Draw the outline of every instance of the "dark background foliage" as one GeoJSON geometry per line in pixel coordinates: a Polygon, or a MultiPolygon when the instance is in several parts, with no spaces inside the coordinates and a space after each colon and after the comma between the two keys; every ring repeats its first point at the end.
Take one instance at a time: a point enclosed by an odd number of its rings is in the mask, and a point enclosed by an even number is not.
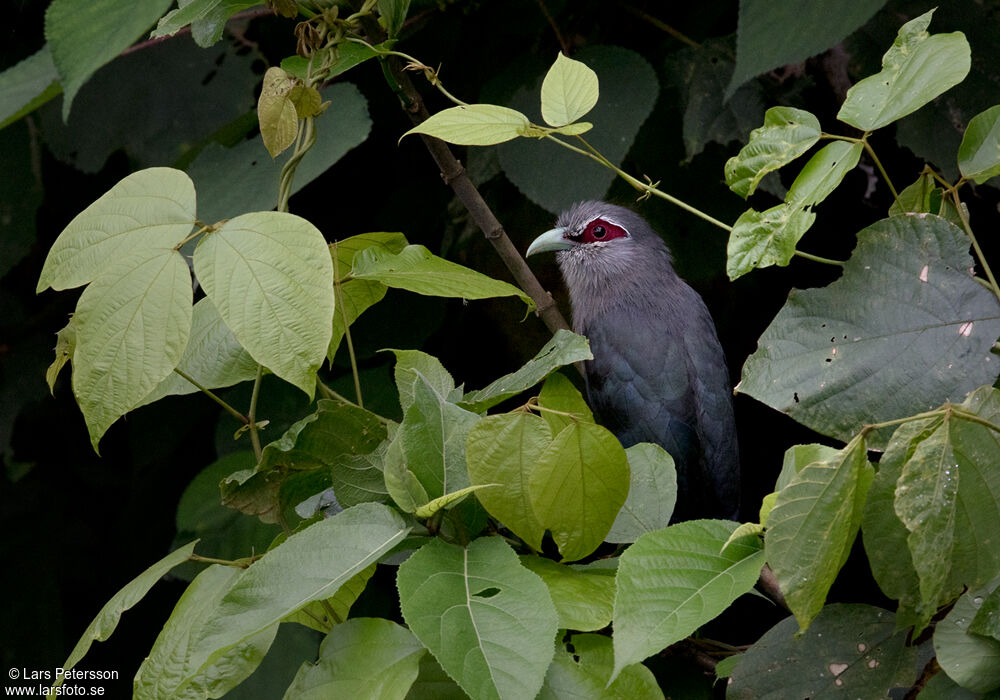
{"type": "MultiPolygon", "coordinates": [[[[3,614],[0,619],[2,665],[47,668],[60,665],[86,625],[115,590],[168,551],[175,536],[174,514],[183,489],[203,467],[232,449],[233,422],[201,396],[173,397],[136,411],[112,427],[94,454],[65,373],[51,397],[43,380],[58,330],[72,310],[76,294],[33,293],[47,249],[70,219],[129,172],[153,165],[185,166],[211,140],[229,143],[253,136],[255,96],[265,68],[294,53],[293,21],[264,15],[233,20],[221,43],[204,51],[185,34],[129,54],[102,68],[78,95],[68,125],[60,120],[61,99],[0,131],[0,450],[0,512],[3,614]]],[[[448,90],[464,99],[503,101],[542,72],[561,47],[576,51],[595,45],[624,46],[645,58],[661,86],[652,114],[642,125],[622,167],[661,180],[661,188],[726,222],[735,221],[745,204],[723,184],[723,164],[771,105],[785,104],[808,109],[830,126],[849,82],[872,73],[901,23],[928,10],[933,3],[914,0],[891,1],[859,30],[829,52],[755,78],[724,106],[720,99],[731,69],[739,6],[734,2],[674,3],[543,0],[413,2],[399,48],[441,69],[448,90]],[[701,45],[697,50],[661,29],[651,14],[701,45]]],[[[410,241],[503,280],[510,276],[452,196],[418,139],[396,140],[410,125],[373,61],[340,77],[359,86],[374,124],[368,139],[292,198],[291,210],[315,223],[331,241],[368,231],[403,231],[410,241]]],[[[353,330],[366,389],[366,403],[387,416],[398,414],[387,347],[421,348],[439,357],[459,381],[477,388],[528,360],[548,338],[543,324],[509,300],[464,303],[390,291],[390,298],[361,317],[353,330]]],[[[825,285],[838,271],[805,261],[754,272],[730,284],[725,275],[725,234],[659,200],[637,206],[668,240],[680,272],[705,297],[718,326],[733,379],[791,288],[825,285]]],[[[957,0],[943,4],[933,19],[935,31],[965,31],[973,48],[973,73],[961,87],[876,137],[876,148],[896,182],[913,180],[925,159],[950,170],[965,120],[992,103],[999,75],[991,66],[1000,31],[995,3],[957,0]]],[[[786,447],[822,438],[745,396],[736,396],[736,410],[743,456],[745,515],[754,521],[761,496],[771,490],[786,447]]],[[[818,210],[819,219],[802,244],[815,254],[844,260],[854,246],[854,233],[885,214],[891,197],[866,160],[818,210]]],[[[156,587],[126,618],[111,641],[93,647],[86,666],[132,675],[186,583],[174,579],[156,587]]],[[[481,183],[480,188],[520,250],[555,217],[529,200],[498,169],[492,149],[462,157],[481,183]]],[[[13,65],[41,48],[44,2],[7,4],[0,38],[0,70],[13,65]]],[[[304,395],[287,385],[267,380],[263,402],[270,440],[307,409],[304,395]]],[[[781,616],[766,603],[754,600],[736,605],[719,621],[749,644],[781,616]]],[[[862,557],[842,573],[830,601],[882,602],[862,557]]],[[[555,265],[545,258],[531,264],[568,313],[555,265]]],[[[377,577],[354,614],[388,614],[377,577]]],[[[997,191],[981,186],[968,199],[972,211],[996,211],[997,191]]],[[[350,366],[342,357],[327,374],[335,387],[349,394],[350,366]]],[[[432,113],[447,104],[432,88],[418,80],[432,113]]],[[[635,193],[616,181],[607,198],[632,203],[635,193]]],[[[538,174],[572,184],[575,174],[570,167],[538,174]]],[[[672,669],[670,658],[651,664],[659,674],[672,669]]],[[[988,256],[996,253],[996,236],[984,240],[988,256]]]]}

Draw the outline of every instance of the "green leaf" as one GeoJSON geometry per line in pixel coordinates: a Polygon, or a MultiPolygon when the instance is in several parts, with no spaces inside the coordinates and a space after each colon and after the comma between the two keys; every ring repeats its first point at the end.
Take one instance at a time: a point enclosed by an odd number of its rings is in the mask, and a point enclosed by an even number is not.
{"type": "Polygon", "coordinates": [[[62,666],[66,670],[73,668],[87,653],[93,641],[104,641],[109,638],[116,628],[122,613],[132,607],[141,600],[152,587],[157,582],[169,571],[189,558],[193,553],[196,542],[192,542],[179,548],[151,566],[119,590],[102,608],[81,637],[62,666]]]}
{"type": "Polygon", "coordinates": [[[360,571],[340,586],[332,597],[317,601],[313,601],[302,608],[283,618],[282,622],[294,622],[325,634],[348,619],[351,608],[364,591],[368,582],[375,572],[378,564],[372,564],[366,568],[360,571]],[[333,618],[328,611],[332,611],[333,618]]]}
{"type": "MultiPolygon", "coordinates": [[[[574,53],[574,59],[583,63],[596,73],[600,82],[600,100],[587,116],[595,126],[586,137],[589,143],[615,165],[622,164],[642,125],[651,114],[659,94],[659,82],[656,71],[639,53],[617,46],[588,46],[574,53]]],[[[588,199],[604,199],[616,175],[612,170],[545,139],[517,139],[500,145],[496,151],[505,174],[516,187],[538,205],[553,213],[560,212],[576,202],[588,199]],[[571,178],[558,173],[574,173],[571,178]]],[[[522,85],[506,103],[537,123],[541,121],[539,94],[544,75],[524,76],[522,68],[514,78],[522,85]]]]}
{"type": "Polygon", "coordinates": [[[766,2],[744,1],[740,3],[736,65],[725,93],[726,100],[731,97],[735,89],[753,77],[790,64],[797,64],[834,46],[863,25],[885,4],[885,0],[858,0],[840,5],[835,12],[819,4],[800,3],[795,0],[770,0],[766,2]],[[775,34],[778,27],[794,27],[794,30],[775,34]]]}
{"type": "MultiPolygon", "coordinates": [[[[186,374],[207,389],[219,388],[254,379],[257,369],[257,363],[239,343],[222,320],[210,299],[206,297],[194,304],[192,316],[190,337],[176,369],[186,374]]],[[[148,404],[169,395],[182,395],[198,392],[199,388],[176,372],[172,372],[143,399],[140,405],[148,404]]]]}
{"type": "Polygon", "coordinates": [[[639,663],[626,667],[613,682],[609,683],[613,667],[613,655],[612,640],[606,636],[595,634],[577,634],[572,636],[567,645],[559,644],[554,660],[547,673],[539,700],[556,700],[573,697],[599,699],[662,700],[664,696],[651,670],[639,663]]]}
{"type": "Polygon", "coordinates": [[[564,126],[553,129],[550,133],[566,135],[579,135],[587,132],[593,129],[593,124],[586,122],[575,122],[577,123],[568,124],[564,126]]]}
{"type": "Polygon", "coordinates": [[[191,25],[193,39],[200,47],[206,48],[216,43],[221,37],[227,21],[233,15],[245,9],[263,4],[260,0],[179,0],[178,8],[168,13],[160,19],[150,36],[156,38],[171,36],[186,26],[191,25]]]}
{"type": "Polygon", "coordinates": [[[384,24],[388,36],[395,38],[399,33],[406,18],[410,3],[410,0],[378,0],[378,6],[379,14],[384,24]]]}
{"type": "Polygon", "coordinates": [[[933,174],[928,172],[920,175],[916,181],[899,191],[899,197],[894,200],[889,209],[889,216],[895,216],[904,215],[908,213],[936,213],[940,210],[941,198],[941,190],[936,185],[933,174]]]}
{"type": "MultiPolygon", "coordinates": [[[[993,522],[1000,518],[1000,475],[993,467],[1000,442],[995,432],[980,423],[965,419],[961,412],[950,417],[946,427],[941,419],[914,421],[903,425],[894,433],[882,458],[864,515],[864,539],[873,574],[887,596],[900,600],[900,616],[922,629],[942,605],[947,604],[965,588],[979,588],[1000,574],[1000,543],[991,535],[993,522]],[[953,464],[942,464],[937,474],[930,470],[928,483],[915,485],[911,479],[903,500],[935,502],[934,488],[941,481],[960,473],[954,505],[938,498],[938,508],[928,509],[928,517],[939,522],[948,518],[954,508],[951,553],[942,568],[947,580],[936,599],[926,599],[921,594],[928,584],[937,582],[941,572],[932,567],[942,566],[933,553],[921,551],[922,537],[935,536],[933,532],[915,538],[894,511],[904,469],[911,469],[914,477],[932,461],[935,444],[943,452],[942,432],[946,430],[953,464]],[[917,564],[925,567],[918,575],[917,564]],[[933,436],[934,442],[924,445],[933,436]]],[[[1000,423],[1000,393],[989,386],[975,391],[962,405],[962,409],[992,424],[1000,423]]]]}
{"type": "Polygon", "coordinates": [[[630,475],[630,487],[627,499],[605,539],[610,542],[619,543],[634,542],[642,534],[667,527],[675,506],[677,494],[677,476],[673,458],[659,445],[651,443],[639,443],[626,449],[630,475]]]}
{"type": "Polygon", "coordinates": [[[813,155],[799,173],[788,192],[785,201],[800,207],[807,207],[820,203],[834,191],[846,174],[856,166],[863,150],[863,144],[859,142],[834,141],[813,155]]]}
{"type": "MultiPolygon", "coordinates": [[[[380,51],[389,50],[396,42],[391,39],[371,47],[351,42],[343,42],[327,50],[332,52],[328,55],[332,60],[325,73],[325,80],[330,80],[369,59],[378,56],[380,51]]],[[[280,64],[281,68],[301,80],[305,81],[309,75],[309,66],[310,60],[297,55],[283,59],[280,64]]],[[[313,62],[314,70],[318,70],[321,60],[326,60],[326,56],[321,52],[313,62]]]]}
{"type": "Polygon", "coordinates": [[[114,0],[95,0],[82,5],[74,0],[55,0],[47,8],[45,18],[45,35],[52,53],[52,59],[59,73],[64,93],[62,112],[63,120],[67,119],[73,99],[83,84],[102,66],[116,57],[151,26],[169,7],[173,0],[140,0],[123,4],[114,0]]]}
{"type": "Polygon", "coordinates": [[[388,445],[386,451],[383,472],[386,490],[395,503],[406,513],[415,513],[418,508],[429,502],[430,498],[423,486],[414,473],[408,469],[404,460],[401,443],[398,434],[388,445]]]}
{"type": "Polygon", "coordinates": [[[596,549],[608,533],[628,495],[629,473],[627,456],[619,441],[606,429],[595,424],[575,423],[568,426],[557,435],[538,459],[528,478],[528,489],[533,511],[542,528],[549,529],[564,561],[572,561],[585,557],[596,549]]]}
{"type": "Polygon", "coordinates": [[[549,427],[543,419],[525,411],[485,417],[469,431],[466,446],[466,456],[469,478],[473,484],[500,483],[501,487],[482,491],[477,494],[478,500],[489,513],[536,551],[540,551],[545,529],[534,514],[531,503],[531,495],[528,484],[534,466],[551,443],[552,435],[549,427]]]}
{"type": "Polygon", "coordinates": [[[53,98],[61,92],[58,74],[47,44],[34,54],[0,73],[0,130],[33,111],[53,98]]]}
{"type": "Polygon", "coordinates": [[[434,499],[417,508],[414,512],[417,518],[426,519],[432,517],[434,514],[442,510],[448,510],[461,502],[469,495],[475,492],[499,486],[499,484],[493,483],[488,484],[478,484],[469,486],[456,491],[452,491],[434,499]]]}
{"type": "Polygon", "coordinates": [[[411,134],[423,134],[436,137],[453,144],[485,146],[504,142],[527,134],[531,123],[525,115],[515,110],[497,105],[483,104],[471,104],[448,108],[431,116],[423,122],[404,133],[402,138],[411,134]]]}
{"type": "Polygon", "coordinates": [[[75,313],[76,345],[73,356],[73,390],[84,416],[95,451],[101,437],[112,423],[139,404],[173,369],[181,359],[190,334],[192,313],[192,288],[189,267],[178,251],[165,247],[135,250],[103,270],[102,274],[87,287],[78,302],[75,313]]]}
{"type": "Polygon", "coordinates": [[[446,672],[470,695],[477,698],[530,698],[538,694],[553,654],[553,642],[557,629],[557,615],[545,585],[538,577],[522,567],[513,551],[500,537],[479,538],[464,548],[436,539],[421,548],[399,567],[397,579],[402,615],[410,629],[432,653],[446,672]]]}
{"type": "Polygon", "coordinates": [[[580,631],[596,631],[607,627],[612,621],[615,587],[615,570],[567,566],[539,556],[523,555],[519,558],[522,565],[539,576],[546,585],[558,615],[558,625],[560,629],[570,629],[580,631]]]}
{"type": "Polygon", "coordinates": [[[733,544],[723,552],[721,548],[737,525],[731,522],[715,520],[698,520],[680,523],[639,537],[621,556],[616,580],[617,586],[614,613],[614,678],[627,666],[638,662],[689,635],[722,612],[737,598],[752,589],[759,576],[765,559],[758,538],[754,537],[733,544]]]}
{"type": "Polygon", "coordinates": [[[735,37],[707,39],[694,47],[685,47],[667,56],[664,77],[668,84],[675,83],[680,99],[676,107],[683,113],[682,132],[687,162],[702,152],[708,143],[714,142],[722,145],[744,140],[751,130],[762,123],[765,111],[764,89],[759,81],[751,81],[740,87],[726,100],[725,91],[733,74],[735,49],[735,37]]]}
{"type": "Polygon", "coordinates": [[[969,628],[970,632],[984,636],[991,637],[1000,642],[1000,605],[1000,586],[985,597],[969,628]]]}
{"type": "MultiPolygon", "coordinates": [[[[958,685],[943,672],[938,672],[928,680],[918,695],[918,700],[984,700],[982,695],[966,689],[958,685]]],[[[996,700],[994,696],[986,700],[996,700]]]]}
{"type": "Polygon", "coordinates": [[[907,539],[914,566],[918,574],[923,608],[934,609],[941,603],[948,577],[948,566],[953,554],[960,471],[950,433],[951,419],[947,416],[941,426],[919,444],[904,465],[896,486],[894,508],[897,515],[910,532],[907,539]]]}
{"type": "Polygon", "coordinates": [[[59,235],[47,255],[36,289],[39,293],[50,286],[57,291],[79,286],[94,280],[107,268],[136,250],[169,250],[190,233],[195,222],[195,190],[190,178],[182,172],[171,168],[150,168],[128,175],[74,218],[59,235]]]}
{"type": "Polygon", "coordinates": [[[898,630],[892,613],[872,606],[853,604],[836,604],[825,607],[806,632],[799,634],[794,617],[786,618],[773,627],[743,654],[738,665],[732,671],[726,696],[732,700],[756,700],[760,698],[777,697],[776,692],[795,698],[849,697],[885,698],[894,687],[911,687],[918,673],[916,648],[906,646],[907,630],[898,630]]]}
{"type": "Polygon", "coordinates": [[[385,506],[371,503],[355,506],[327,519],[322,520],[295,534],[267,553],[242,573],[203,622],[202,631],[189,649],[182,667],[174,671],[180,685],[202,676],[219,658],[310,602],[330,597],[348,580],[377,560],[405,537],[409,529],[399,515],[385,506]]]}
{"type": "Polygon", "coordinates": [[[803,154],[819,140],[821,131],[820,125],[816,117],[807,111],[789,107],[774,107],[767,110],[763,125],[751,132],[747,145],[742,148],[738,155],[729,159],[725,165],[725,178],[730,189],[745,199],[755,191],[762,178],[767,174],[789,163],[803,154]]]}
{"type": "Polygon", "coordinates": [[[271,66],[265,73],[257,108],[261,139],[273,159],[295,142],[298,129],[297,107],[289,96],[298,81],[279,67],[271,66]]]}
{"type": "Polygon", "coordinates": [[[499,378],[483,389],[467,393],[459,404],[467,409],[476,412],[482,412],[510,397],[518,394],[536,385],[556,369],[576,362],[593,358],[586,338],[564,329],[559,329],[537,354],[517,371],[499,378]]]}
{"type": "Polygon", "coordinates": [[[275,212],[258,212],[231,219],[201,240],[194,253],[194,267],[197,277],[236,339],[258,361],[280,377],[300,388],[311,398],[315,389],[315,376],[329,346],[333,310],[332,263],[322,234],[309,222],[291,214],[275,212]]]}
{"type": "Polygon", "coordinates": [[[198,675],[186,678],[177,672],[185,667],[197,641],[218,605],[243,572],[239,567],[212,565],[196,577],[184,592],[156,639],[151,650],[142,663],[133,681],[133,697],[142,700],[168,697],[177,698],[198,698],[221,697],[249,676],[258,666],[270,647],[278,630],[278,624],[273,624],[229,649],[198,675]]]}
{"type": "Polygon", "coordinates": [[[454,379],[437,358],[418,350],[393,350],[397,361],[395,366],[394,375],[399,393],[400,402],[404,415],[413,403],[414,399],[415,385],[420,382],[426,382],[439,394],[447,398],[451,398],[456,394],[461,395],[456,390],[454,379]]]}
{"type": "Polygon", "coordinates": [[[875,472],[867,460],[864,439],[857,439],[834,457],[807,465],[778,494],[776,504],[769,514],[765,543],[768,564],[774,572],[783,593],[802,630],[806,629],[822,608],[828,591],[848,555],[859,528],[866,495],[875,472]]]}
{"type": "Polygon", "coordinates": [[[882,58],[882,71],[860,81],[849,89],[837,118],[864,131],[873,131],[915,111],[964,79],[970,70],[970,47],[962,32],[931,35],[927,31],[934,9],[902,25],[893,45],[882,58]]]}
{"type": "Polygon", "coordinates": [[[55,357],[54,362],[46,369],[46,380],[51,392],[54,396],[54,386],[59,374],[67,361],[71,360],[75,350],[77,338],[74,317],[70,317],[67,325],[56,334],[55,357]]]}
{"type": "MultiPolygon", "coordinates": [[[[948,399],[961,400],[969,391],[994,381],[998,372],[988,353],[1000,332],[1000,305],[992,294],[972,279],[967,236],[958,228],[939,217],[912,215],[887,218],[858,233],[858,246],[844,267],[843,276],[825,288],[795,290],[758,342],[758,350],[746,361],[738,389],[821,433],[847,441],[864,425],[893,419],[932,409],[948,399]]],[[[870,444],[878,448],[886,439],[873,433],[870,444]]]]}
{"type": "Polygon", "coordinates": [[[531,311],[535,304],[527,294],[511,284],[491,278],[469,268],[436,256],[422,245],[409,245],[397,254],[369,247],[355,255],[353,274],[354,278],[378,281],[390,287],[404,289],[424,295],[476,299],[510,296],[519,296],[531,311]]]}
{"type": "Polygon", "coordinates": [[[419,663],[426,650],[409,630],[389,620],[374,618],[355,618],[336,626],[324,640],[316,663],[304,663],[284,696],[286,700],[319,700],[339,697],[360,700],[403,700],[418,674],[419,663]]]}
{"type": "Polygon", "coordinates": [[[958,154],[958,165],[963,177],[981,184],[1000,173],[1000,104],[972,117],[968,124],[958,154]]]}
{"type": "Polygon", "coordinates": [[[1000,640],[971,633],[969,628],[988,595],[998,588],[995,581],[985,587],[963,594],[945,618],[936,625],[933,640],[938,662],[951,679],[967,689],[982,693],[988,692],[1000,687],[1000,640]]]}
{"type": "Polygon", "coordinates": [[[835,458],[839,451],[834,448],[814,443],[803,445],[794,445],[785,452],[781,471],[777,479],[774,492],[764,497],[759,516],[760,524],[766,527],[769,514],[774,505],[778,493],[790,483],[797,473],[809,464],[835,458]]]}
{"type": "Polygon", "coordinates": [[[590,111],[597,103],[599,95],[599,86],[597,74],[582,62],[569,58],[560,52],[546,74],[541,87],[541,111],[544,122],[553,127],[562,127],[575,122],[590,111]]]}
{"type": "Polygon", "coordinates": [[[816,213],[788,204],[781,204],[762,212],[750,208],[742,214],[733,226],[727,248],[727,274],[732,281],[754,269],[775,265],[787,266],[794,254],[796,244],[815,221],[816,213]]]}
{"type": "MultiPolygon", "coordinates": [[[[270,210],[277,204],[277,183],[282,168],[292,154],[287,153],[273,160],[259,139],[248,139],[229,149],[214,142],[205,147],[187,169],[197,188],[199,199],[199,217],[206,222],[214,222],[248,212],[270,210]],[[241,183],[239,187],[232,187],[233,181],[241,183]]],[[[316,119],[316,141],[299,163],[292,186],[292,195],[327,170],[345,154],[367,138],[371,125],[366,100],[355,85],[348,83],[337,83],[321,91],[322,99],[330,102],[330,107],[316,119]]]]}
{"type": "Polygon", "coordinates": [[[399,437],[405,458],[406,467],[414,474],[432,499],[466,488],[470,485],[466,464],[465,444],[468,433],[481,417],[452,404],[421,376],[414,386],[413,404],[407,409],[399,429],[399,437]]]}
{"type": "Polygon", "coordinates": [[[398,253],[408,245],[403,233],[383,232],[374,232],[356,235],[329,245],[334,266],[335,290],[335,312],[333,318],[333,333],[327,353],[327,358],[332,362],[347,328],[366,310],[384,297],[387,287],[380,282],[350,278],[355,255],[360,251],[374,246],[390,253],[398,253]]]}
{"type": "Polygon", "coordinates": [[[554,372],[546,378],[537,398],[539,406],[553,410],[540,412],[540,416],[547,422],[553,434],[557,434],[564,428],[575,420],[590,423],[596,422],[592,413],[581,393],[562,372],[554,372]],[[569,415],[562,415],[552,411],[558,411],[569,415]]]}
{"type": "Polygon", "coordinates": [[[421,659],[419,666],[419,674],[407,696],[407,700],[467,700],[469,696],[456,684],[440,666],[432,654],[425,654],[421,659]]]}

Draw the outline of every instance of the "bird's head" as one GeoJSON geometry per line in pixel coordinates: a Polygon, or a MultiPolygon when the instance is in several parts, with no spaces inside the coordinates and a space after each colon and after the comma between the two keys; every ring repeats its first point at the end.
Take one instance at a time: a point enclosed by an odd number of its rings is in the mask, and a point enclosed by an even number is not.
{"type": "Polygon", "coordinates": [[[658,277],[672,272],[669,250],[659,236],[641,216],[627,208],[598,201],[586,201],[577,204],[560,214],[554,228],[538,236],[529,246],[526,256],[555,250],[560,268],[571,292],[625,277],[634,277],[634,273],[640,270],[656,271],[658,277]]]}

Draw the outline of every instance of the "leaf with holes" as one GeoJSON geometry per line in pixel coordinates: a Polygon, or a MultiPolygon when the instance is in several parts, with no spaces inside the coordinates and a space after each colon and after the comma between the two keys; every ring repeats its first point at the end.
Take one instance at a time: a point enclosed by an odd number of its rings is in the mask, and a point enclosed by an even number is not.
{"type": "Polygon", "coordinates": [[[576,560],[588,555],[603,541],[628,495],[629,471],[627,456],[619,441],[606,429],[595,424],[573,423],[562,430],[551,442],[535,463],[528,479],[528,488],[532,509],[542,528],[550,530],[564,561],[576,560]]]}
{"type": "Polygon", "coordinates": [[[961,32],[931,35],[927,31],[934,9],[902,25],[893,45],[883,57],[881,71],[858,82],[849,89],[837,118],[864,131],[871,131],[889,124],[915,111],[963,80],[969,72],[971,61],[969,43],[961,32]]]}
{"type": "Polygon", "coordinates": [[[738,155],[729,159],[725,165],[725,179],[730,189],[745,199],[755,191],[762,178],[768,173],[778,169],[802,155],[819,140],[821,131],[820,125],[816,117],[807,111],[789,107],[774,107],[767,110],[763,125],[751,132],[747,145],[742,148],[738,155]]]}
{"type": "MultiPolygon", "coordinates": [[[[947,400],[961,401],[967,393],[996,379],[1000,367],[990,351],[1000,332],[1000,305],[994,295],[975,281],[969,271],[973,264],[964,232],[942,218],[925,214],[884,218],[858,234],[858,244],[841,278],[824,288],[791,291],[787,302],[758,341],[758,350],[746,361],[737,391],[747,394],[821,433],[847,441],[864,425],[911,415],[937,407],[947,400]]],[[[885,444],[886,434],[872,433],[868,444],[877,448],[885,444]]]]}
{"type": "Polygon", "coordinates": [[[828,591],[848,555],[859,528],[865,499],[875,472],[867,460],[864,439],[857,439],[829,459],[807,465],[792,478],[788,485],[779,492],[774,506],[769,515],[765,541],[767,560],[791,609],[803,631],[823,606],[828,591]]]}
{"type": "Polygon", "coordinates": [[[891,612],[867,605],[835,604],[825,607],[806,632],[799,633],[794,618],[789,617],[775,625],[741,656],[730,677],[726,698],[733,700],[755,700],[785,697],[815,698],[844,696],[870,698],[885,698],[893,688],[911,686],[918,676],[917,649],[906,645],[907,631],[899,629],[891,612]]]}
{"type": "Polygon", "coordinates": [[[290,95],[297,83],[296,79],[279,67],[273,66],[266,71],[258,101],[257,110],[261,139],[273,159],[294,143],[298,129],[298,116],[296,106],[290,95]]]}
{"type": "Polygon", "coordinates": [[[727,248],[727,274],[732,281],[754,269],[775,265],[787,266],[795,252],[796,244],[815,221],[816,216],[813,212],[788,204],[780,204],[761,213],[750,208],[739,217],[732,229],[727,248]]]}
{"type": "Polygon", "coordinates": [[[588,698],[596,700],[611,700],[622,698],[633,700],[663,700],[664,696],[651,670],[642,664],[634,664],[625,668],[613,682],[609,683],[613,667],[613,651],[611,638],[598,634],[576,634],[571,637],[567,644],[558,644],[555,658],[547,673],[544,686],[537,700],[559,700],[563,698],[588,698]]]}
{"type": "Polygon", "coordinates": [[[557,630],[557,615],[545,584],[534,574],[524,568],[508,545],[499,537],[478,538],[465,548],[436,539],[421,548],[399,567],[397,581],[402,615],[409,628],[432,653],[445,671],[473,698],[531,698],[538,693],[553,655],[553,643],[557,630]]]}
{"type": "Polygon", "coordinates": [[[531,123],[524,114],[510,108],[487,104],[471,104],[449,108],[435,114],[405,133],[403,137],[412,134],[423,134],[436,137],[453,144],[486,146],[501,143],[527,134],[531,123]]]}
{"type": "Polygon", "coordinates": [[[722,612],[737,598],[753,588],[765,560],[758,537],[750,537],[732,544],[723,552],[722,547],[738,524],[720,520],[698,520],[680,523],[639,537],[621,556],[616,580],[617,588],[614,611],[614,678],[629,665],[636,663],[689,635],[722,612]]]}
{"type": "Polygon", "coordinates": [[[599,86],[597,74],[584,63],[569,58],[560,52],[544,78],[541,89],[541,110],[544,121],[552,127],[561,127],[571,124],[586,114],[596,105],[599,95],[599,86]]]}
{"type": "Polygon", "coordinates": [[[195,250],[194,265],[196,275],[224,321],[238,341],[255,359],[280,377],[300,388],[311,397],[315,389],[315,375],[326,354],[332,333],[333,295],[332,263],[323,235],[305,219],[282,212],[258,212],[235,217],[202,239],[195,250]]]}

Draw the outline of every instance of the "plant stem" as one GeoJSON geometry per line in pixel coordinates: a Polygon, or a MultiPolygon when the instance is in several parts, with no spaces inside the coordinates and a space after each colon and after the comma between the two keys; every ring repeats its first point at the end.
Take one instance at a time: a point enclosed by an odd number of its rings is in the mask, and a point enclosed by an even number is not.
{"type": "Polygon", "coordinates": [[[176,367],[173,371],[196,387],[200,391],[218,404],[232,416],[244,424],[249,424],[249,419],[209,389],[202,385],[189,375],[176,367]]]}
{"type": "MultiPolygon", "coordinates": [[[[207,557],[196,554],[191,554],[188,558],[189,561],[194,561],[213,564],[217,564],[227,566],[246,569],[249,565],[250,562],[243,560],[227,560],[210,557],[207,557]]],[[[252,556],[251,560],[255,558],[252,556]]]]}
{"type": "Polygon", "coordinates": [[[972,230],[968,215],[962,203],[957,190],[957,186],[949,186],[948,191],[951,196],[958,214],[964,230],[970,241],[989,284],[989,288],[993,291],[994,295],[1000,300],[1000,287],[972,230]]]}
{"type": "Polygon", "coordinates": [[[840,261],[827,258],[804,252],[805,251],[795,250],[794,255],[801,257],[805,259],[820,263],[842,267],[846,264],[844,261],[840,261]]]}
{"type": "Polygon", "coordinates": [[[254,381],[249,409],[247,417],[251,441],[256,459],[259,463],[262,455],[262,450],[256,417],[256,413],[260,387],[262,382],[262,376],[264,368],[262,364],[258,364],[257,373],[254,381]]]}
{"type": "Polygon", "coordinates": [[[896,203],[899,203],[899,195],[892,182],[888,174],[881,163],[867,139],[868,135],[867,132],[861,140],[866,151],[877,167],[890,190],[896,203]]]}
{"type": "Polygon", "coordinates": [[[334,282],[335,302],[340,311],[343,324],[344,324],[344,339],[347,346],[355,388],[358,407],[364,408],[362,392],[357,361],[350,331],[350,325],[343,302],[343,295],[340,280],[335,278],[334,282]]]}
{"type": "Polygon", "coordinates": [[[625,4],[624,9],[637,17],[646,21],[656,28],[665,32],[674,38],[694,48],[700,48],[700,44],[680,32],[670,25],[657,18],[630,4],[625,4]]]}

